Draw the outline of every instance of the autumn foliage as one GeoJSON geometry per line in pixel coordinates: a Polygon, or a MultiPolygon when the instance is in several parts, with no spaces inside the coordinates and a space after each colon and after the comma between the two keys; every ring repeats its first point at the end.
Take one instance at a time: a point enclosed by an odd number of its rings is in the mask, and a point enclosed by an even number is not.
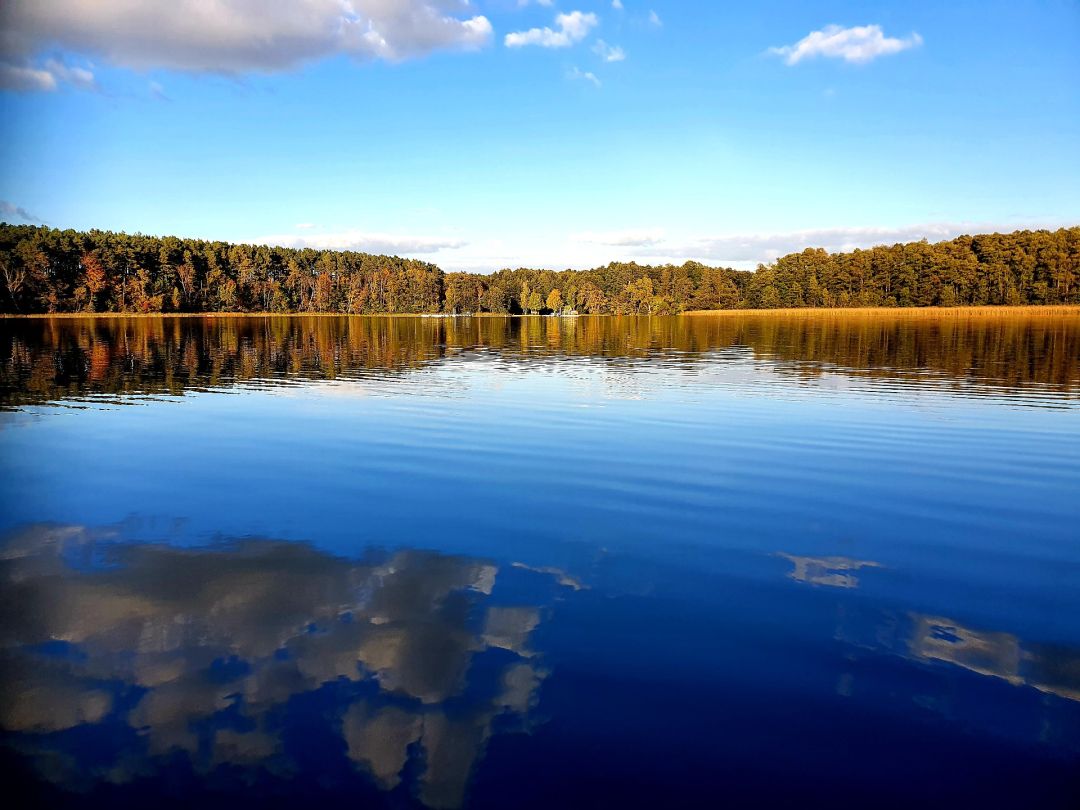
{"type": "Polygon", "coordinates": [[[616,262],[586,271],[506,269],[490,274],[446,273],[429,262],[348,251],[296,249],[94,231],[86,232],[1,224],[0,235],[0,311],[16,313],[83,312],[313,312],[359,314],[398,313],[554,313],[660,315],[695,310],[808,308],[1051,305],[1080,304],[1080,228],[966,236],[933,245],[924,241],[835,254],[810,247],[747,272],[689,261],[680,265],[647,266],[616,262]]]}

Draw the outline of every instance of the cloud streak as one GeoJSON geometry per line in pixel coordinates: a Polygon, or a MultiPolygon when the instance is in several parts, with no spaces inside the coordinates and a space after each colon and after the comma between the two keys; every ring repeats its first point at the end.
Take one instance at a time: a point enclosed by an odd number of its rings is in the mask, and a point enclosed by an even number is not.
{"type": "Polygon", "coordinates": [[[443,250],[465,247],[467,242],[458,238],[394,234],[353,230],[323,233],[309,233],[315,226],[309,223],[302,223],[295,226],[306,233],[279,234],[259,237],[251,241],[260,244],[266,244],[300,249],[305,248],[343,250],[380,254],[408,256],[433,254],[443,250]]]}
{"type": "Polygon", "coordinates": [[[24,208],[16,205],[7,201],[0,201],[0,216],[5,218],[16,217],[25,222],[33,223],[37,224],[43,221],[32,214],[24,208]]]}
{"type": "MultiPolygon", "coordinates": [[[[949,240],[964,234],[1009,232],[1026,226],[1016,223],[935,222],[895,227],[852,227],[813,229],[768,233],[735,234],[707,236],[681,243],[667,242],[650,246],[642,255],[690,258],[705,261],[741,263],[766,263],[782,256],[809,248],[822,248],[832,252],[843,252],[883,245],[912,242],[924,239],[931,241],[949,240]]],[[[1058,227],[1059,223],[1046,223],[1036,227],[1058,227]]]]}
{"type": "Polygon", "coordinates": [[[657,230],[621,230],[623,231],[589,232],[584,232],[572,235],[571,240],[575,242],[620,247],[632,246],[636,247],[656,245],[662,241],[664,237],[663,231],[657,230]]]}
{"type": "Polygon", "coordinates": [[[923,41],[919,33],[913,33],[905,38],[885,37],[880,24],[844,28],[832,24],[820,30],[812,32],[794,44],[769,48],[768,53],[782,57],[786,65],[793,66],[807,59],[819,57],[839,59],[853,64],[864,64],[882,56],[894,54],[919,46],[923,41]]]}
{"type": "Polygon", "coordinates": [[[625,60],[626,56],[625,52],[622,47],[610,45],[602,39],[598,39],[594,45],[592,50],[606,62],[619,62],[625,60]]]}
{"type": "Polygon", "coordinates": [[[575,66],[569,71],[568,76],[572,79],[585,81],[591,83],[593,86],[598,88],[602,86],[600,79],[593,73],[589,71],[583,71],[579,68],[575,66]]]}

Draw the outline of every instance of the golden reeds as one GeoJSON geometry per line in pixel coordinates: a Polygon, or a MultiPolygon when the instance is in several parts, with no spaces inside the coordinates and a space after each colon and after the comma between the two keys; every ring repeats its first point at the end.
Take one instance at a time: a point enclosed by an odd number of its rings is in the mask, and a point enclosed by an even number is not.
{"type": "Polygon", "coordinates": [[[688,316],[790,316],[812,317],[833,316],[852,317],[850,316],[905,318],[975,318],[998,317],[1035,316],[1080,317],[1080,305],[1022,305],[1017,306],[917,307],[863,307],[841,308],[804,308],[697,310],[683,313],[688,316]]]}

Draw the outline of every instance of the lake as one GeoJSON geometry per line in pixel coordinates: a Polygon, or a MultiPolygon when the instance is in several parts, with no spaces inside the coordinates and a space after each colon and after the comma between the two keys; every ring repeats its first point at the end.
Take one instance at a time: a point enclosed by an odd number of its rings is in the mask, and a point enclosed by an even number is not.
{"type": "Polygon", "coordinates": [[[653,318],[367,318],[329,317],[0,319],[2,756],[9,789],[49,806],[173,807],[314,802],[333,807],[790,806],[1077,807],[1080,800],[1080,319],[1073,315],[724,315],[653,318]]]}

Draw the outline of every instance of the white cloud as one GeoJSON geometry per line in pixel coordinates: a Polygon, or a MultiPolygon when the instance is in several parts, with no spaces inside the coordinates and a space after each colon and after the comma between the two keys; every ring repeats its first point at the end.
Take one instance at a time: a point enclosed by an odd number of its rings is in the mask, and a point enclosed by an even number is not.
{"type": "Polygon", "coordinates": [[[531,29],[507,34],[504,41],[506,46],[512,48],[534,45],[547,48],[564,48],[584,39],[592,28],[599,24],[596,14],[574,11],[557,15],[555,19],[557,30],[548,27],[531,29]]]}
{"type": "Polygon", "coordinates": [[[39,218],[35,216],[22,207],[6,201],[0,201],[0,217],[16,217],[26,222],[37,223],[43,222],[39,218]]]}
{"type": "Polygon", "coordinates": [[[621,0],[612,0],[611,5],[613,9],[618,10],[623,10],[624,6],[621,0]]]}
{"type": "MultiPolygon", "coordinates": [[[[416,255],[427,256],[443,250],[461,248],[469,243],[458,238],[369,232],[353,229],[339,232],[278,234],[259,237],[251,241],[257,244],[266,244],[297,248],[348,250],[380,254],[411,256],[416,255]]],[[[300,223],[295,227],[299,230],[309,231],[316,226],[309,223],[300,223]]]]}
{"type": "Polygon", "coordinates": [[[870,25],[845,28],[835,25],[830,25],[818,31],[814,31],[792,45],[769,48],[769,53],[783,57],[785,64],[792,66],[805,59],[816,57],[838,58],[851,63],[862,64],[881,56],[898,53],[921,44],[923,38],[916,32],[902,39],[885,36],[880,25],[870,25]]]}
{"type": "MultiPolygon", "coordinates": [[[[359,59],[402,60],[445,49],[466,50],[487,46],[492,38],[492,26],[484,15],[462,16],[470,8],[468,0],[295,0],[269,3],[264,0],[170,0],[166,3],[142,0],[6,0],[0,10],[0,49],[3,81],[41,89],[53,89],[32,59],[47,48],[59,47],[82,54],[99,56],[118,66],[145,70],[158,68],[231,75],[288,70],[302,63],[344,53],[359,59]]],[[[75,75],[61,78],[72,83],[86,82],[86,77],[75,75]]]]}
{"type": "Polygon", "coordinates": [[[593,232],[584,232],[572,235],[571,240],[575,242],[621,247],[639,247],[656,245],[664,239],[664,233],[660,230],[625,230],[621,231],[593,232]]]}
{"type": "Polygon", "coordinates": [[[625,51],[619,46],[612,46],[600,39],[593,45],[593,52],[600,56],[606,62],[617,62],[625,60],[626,56],[625,51]]]}
{"type": "Polygon", "coordinates": [[[69,66],[55,59],[49,59],[42,65],[36,67],[28,63],[10,62],[0,62],[0,89],[22,92],[36,91],[41,92],[51,92],[57,90],[63,82],[80,89],[97,90],[94,74],[88,69],[69,66]]]}
{"type": "Polygon", "coordinates": [[[54,59],[48,59],[44,65],[44,69],[50,73],[59,81],[65,82],[85,90],[97,90],[94,74],[90,70],[78,67],[70,67],[54,59]]]}
{"type": "Polygon", "coordinates": [[[0,63],[0,89],[23,92],[28,91],[53,91],[57,89],[57,82],[55,77],[47,70],[4,63],[0,63]]]}
{"type": "Polygon", "coordinates": [[[648,17],[649,23],[655,26],[659,27],[663,25],[662,21],[656,11],[650,10],[648,17]]]}
{"type": "Polygon", "coordinates": [[[568,73],[569,78],[583,80],[588,82],[599,88],[602,84],[598,77],[594,73],[587,71],[581,71],[578,67],[574,66],[568,73]]]}

